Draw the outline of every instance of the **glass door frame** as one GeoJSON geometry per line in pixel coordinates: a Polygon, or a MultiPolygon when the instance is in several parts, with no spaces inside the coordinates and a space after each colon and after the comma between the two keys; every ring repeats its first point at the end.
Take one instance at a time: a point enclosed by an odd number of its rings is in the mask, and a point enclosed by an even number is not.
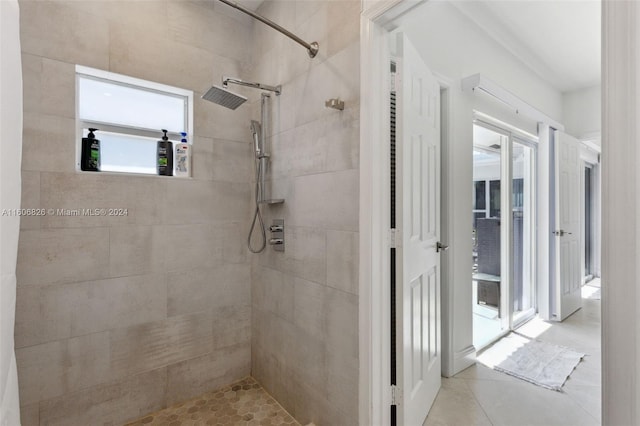
{"type": "Polygon", "coordinates": [[[537,268],[536,250],[531,250],[530,262],[531,286],[531,307],[515,316],[513,298],[514,292],[513,267],[512,262],[513,256],[513,147],[515,143],[533,149],[533,156],[531,170],[535,173],[532,180],[531,233],[531,246],[536,248],[537,228],[537,222],[536,211],[538,199],[537,180],[537,156],[538,138],[504,123],[491,123],[483,113],[482,117],[474,116],[473,125],[477,125],[506,137],[508,142],[500,149],[501,157],[500,167],[501,169],[500,186],[509,190],[500,190],[501,204],[501,212],[509,212],[509,214],[501,214],[501,248],[506,246],[507,250],[501,249],[501,273],[500,296],[500,310],[506,314],[501,316],[500,321],[501,333],[497,335],[493,341],[496,341],[535,316],[537,311],[537,282],[536,278],[537,268]]]}
{"type": "MultiPolygon", "coordinates": [[[[531,291],[531,306],[515,315],[513,301],[509,301],[510,325],[510,329],[515,329],[535,316],[537,312],[537,229],[537,219],[538,189],[537,181],[538,163],[537,141],[532,139],[522,137],[521,135],[512,134],[511,141],[511,147],[516,143],[525,147],[532,149],[533,156],[530,167],[532,172],[531,182],[531,205],[529,213],[530,219],[529,229],[530,235],[530,251],[529,256],[523,256],[523,262],[529,262],[529,271],[531,291]]],[[[513,244],[510,244],[510,250],[513,251],[513,244]]],[[[513,289],[513,280],[511,287],[513,289]]]]}
{"type": "Polygon", "coordinates": [[[595,277],[594,270],[594,225],[594,218],[595,202],[594,198],[595,176],[595,165],[587,161],[583,161],[583,173],[584,177],[583,188],[583,205],[584,235],[583,241],[584,247],[583,256],[584,260],[584,268],[582,268],[582,286],[590,281],[595,277]],[[587,182],[589,187],[587,192],[587,182]],[[587,178],[587,170],[589,175],[587,178]]]}

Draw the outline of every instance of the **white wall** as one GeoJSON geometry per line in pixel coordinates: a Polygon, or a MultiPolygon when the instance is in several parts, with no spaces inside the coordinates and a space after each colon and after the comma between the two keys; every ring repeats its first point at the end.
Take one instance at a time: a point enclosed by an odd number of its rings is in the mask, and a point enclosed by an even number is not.
{"type": "Polygon", "coordinates": [[[518,115],[490,97],[461,92],[461,79],[479,72],[557,121],[562,121],[563,108],[562,95],[530,70],[520,61],[509,53],[448,2],[430,1],[402,17],[398,30],[406,33],[433,72],[450,86],[451,103],[450,118],[450,144],[443,159],[443,192],[450,194],[446,208],[449,214],[443,234],[451,248],[443,259],[447,269],[442,271],[448,282],[444,283],[443,296],[453,298],[453,304],[443,306],[443,339],[447,338],[447,327],[453,327],[452,342],[443,342],[443,347],[451,347],[454,353],[443,360],[443,373],[451,376],[474,362],[474,349],[472,345],[471,278],[471,228],[473,163],[472,154],[473,133],[472,122],[474,109],[496,116],[534,134],[537,123],[518,115]]]}
{"type": "Polygon", "coordinates": [[[435,0],[428,2],[401,18],[400,30],[406,32],[433,71],[452,79],[457,80],[478,73],[496,82],[541,111],[558,121],[562,121],[563,116],[562,94],[541,78],[489,36],[472,21],[460,12],[449,2],[435,0]]]}
{"type": "Polygon", "coordinates": [[[602,326],[603,398],[602,425],[640,425],[640,208],[640,173],[637,166],[640,155],[638,140],[640,136],[640,97],[637,88],[640,82],[640,3],[631,1],[603,1],[603,100],[602,205],[603,209],[602,282],[602,326]]]}
{"type": "Polygon", "coordinates": [[[590,87],[570,92],[563,93],[563,116],[566,133],[580,139],[589,138],[600,134],[601,130],[601,85],[590,87]]]}

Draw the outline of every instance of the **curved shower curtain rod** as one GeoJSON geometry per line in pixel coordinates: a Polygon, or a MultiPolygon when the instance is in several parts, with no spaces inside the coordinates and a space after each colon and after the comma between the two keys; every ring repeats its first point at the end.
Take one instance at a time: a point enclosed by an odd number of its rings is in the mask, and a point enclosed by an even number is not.
{"type": "Polygon", "coordinates": [[[308,43],[289,31],[279,25],[260,15],[246,8],[231,0],[218,0],[221,2],[239,10],[266,24],[290,38],[306,48],[310,58],[314,58],[318,52],[319,46],[317,42],[308,43]]]}

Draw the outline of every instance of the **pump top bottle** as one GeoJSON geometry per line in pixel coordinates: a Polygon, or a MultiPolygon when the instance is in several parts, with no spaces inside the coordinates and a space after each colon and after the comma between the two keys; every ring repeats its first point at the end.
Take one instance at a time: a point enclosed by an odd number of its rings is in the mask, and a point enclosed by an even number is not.
{"type": "Polygon", "coordinates": [[[95,136],[93,132],[100,130],[95,128],[89,128],[87,137],[82,137],[81,156],[81,170],[86,171],[100,171],[100,142],[95,136]]]}
{"type": "Polygon", "coordinates": [[[169,176],[173,176],[173,146],[171,141],[169,141],[167,134],[168,130],[162,128],[162,132],[164,132],[162,139],[157,142],[157,171],[158,175],[169,176]]]}
{"type": "Polygon", "coordinates": [[[176,144],[175,155],[175,176],[180,177],[191,177],[191,148],[188,143],[186,138],[187,134],[186,132],[181,132],[182,138],[180,143],[176,144]]]}

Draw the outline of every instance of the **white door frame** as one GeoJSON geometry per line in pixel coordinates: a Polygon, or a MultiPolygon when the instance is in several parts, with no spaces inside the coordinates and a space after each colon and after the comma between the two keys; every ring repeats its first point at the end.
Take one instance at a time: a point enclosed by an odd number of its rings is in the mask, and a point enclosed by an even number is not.
{"type": "MultiPolygon", "coordinates": [[[[640,152],[636,141],[640,134],[638,94],[629,88],[640,84],[640,31],[640,7],[637,3],[605,0],[603,4],[603,80],[603,97],[602,228],[602,276],[605,283],[602,294],[603,424],[638,424],[640,418],[640,386],[640,352],[636,351],[640,338],[640,311],[637,267],[640,251],[635,230],[640,223],[636,201],[640,199],[640,175],[636,170],[636,162],[640,152]],[[616,282],[616,286],[607,286],[606,282],[616,282]]],[[[389,369],[381,348],[385,335],[385,313],[381,308],[383,270],[387,264],[381,261],[384,236],[379,232],[373,232],[375,226],[382,224],[383,204],[387,190],[383,187],[385,164],[384,152],[373,149],[383,136],[384,124],[377,120],[384,106],[374,96],[386,84],[374,52],[384,48],[382,26],[376,20],[403,0],[371,3],[363,0],[363,13],[361,17],[361,73],[360,212],[360,388],[359,420],[362,425],[387,425],[390,395],[383,388],[389,369]]]]}
{"type": "MultiPolygon", "coordinates": [[[[406,0],[368,1],[364,0],[361,18],[361,55],[360,170],[360,219],[359,317],[360,398],[359,409],[359,424],[364,425],[389,425],[391,400],[390,373],[390,305],[389,278],[390,274],[389,235],[385,230],[389,230],[389,167],[390,161],[388,149],[389,121],[379,119],[389,115],[390,72],[389,65],[390,54],[387,39],[388,31],[384,25],[424,0],[406,0]]],[[[449,353],[445,333],[447,295],[443,287],[442,296],[442,354],[444,363],[449,353]]],[[[448,134],[447,129],[443,129],[443,134],[448,134]]]]}

